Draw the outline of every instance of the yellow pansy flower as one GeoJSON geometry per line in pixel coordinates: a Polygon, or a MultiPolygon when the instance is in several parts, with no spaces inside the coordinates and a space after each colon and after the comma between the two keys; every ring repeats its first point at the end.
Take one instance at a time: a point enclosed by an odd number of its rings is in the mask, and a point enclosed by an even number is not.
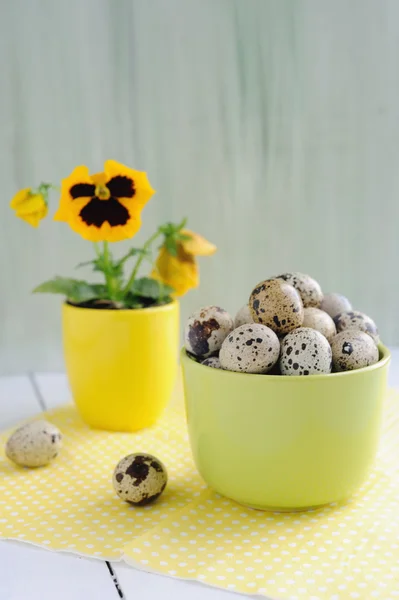
{"type": "Polygon", "coordinates": [[[104,173],[90,175],[87,166],[79,166],[75,168],[71,175],[62,181],[60,204],[57,212],[54,217],[55,220],[67,222],[71,228],[85,239],[91,241],[107,241],[114,242],[133,237],[141,227],[141,212],[144,206],[155,192],[150,185],[146,173],[131,169],[113,160],[107,160],[104,165],[104,173]]]}
{"type": "Polygon", "coordinates": [[[14,210],[15,210],[16,216],[27,222],[34,227],[38,227],[40,221],[47,216],[48,208],[47,203],[43,194],[35,191],[30,188],[26,188],[19,191],[13,198],[9,206],[14,210]]]}
{"type": "Polygon", "coordinates": [[[208,241],[203,237],[189,230],[182,230],[181,233],[187,236],[189,239],[179,241],[177,245],[177,252],[176,256],[170,253],[165,245],[162,246],[156,261],[152,277],[157,279],[170,286],[175,290],[177,296],[182,296],[191,289],[199,286],[199,269],[196,256],[209,256],[215,253],[217,249],[216,246],[208,241]]]}

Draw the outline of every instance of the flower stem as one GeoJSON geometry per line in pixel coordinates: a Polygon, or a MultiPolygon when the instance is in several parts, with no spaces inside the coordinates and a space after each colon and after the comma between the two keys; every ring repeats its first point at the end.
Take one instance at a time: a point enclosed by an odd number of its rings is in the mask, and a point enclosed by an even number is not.
{"type": "Polygon", "coordinates": [[[93,242],[93,244],[97,258],[100,258],[101,254],[101,251],[100,250],[97,242],[93,242]]]}
{"type": "MultiPolygon", "coordinates": [[[[107,241],[103,241],[103,252],[102,252],[104,263],[104,273],[109,296],[109,299],[112,300],[116,299],[114,294],[118,291],[115,288],[115,281],[112,275],[111,269],[110,258],[109,246],[107,241]]],[[[95,243],[96,251],[98,253],[98,248],[95,243]]]]}
{"type": "Polygon", "coordinates": [[[142,262],[146,255],[146,251],[148,251],[153,242],[161,235],[161,231],[158,229],[145,243],[143,246],[143,251],[138,257],[134,267],[130,276],[126,284],[126,285],[122,291],[122,297],[125,297],[131,288],[135,280],[140,267],[142,262]]]}

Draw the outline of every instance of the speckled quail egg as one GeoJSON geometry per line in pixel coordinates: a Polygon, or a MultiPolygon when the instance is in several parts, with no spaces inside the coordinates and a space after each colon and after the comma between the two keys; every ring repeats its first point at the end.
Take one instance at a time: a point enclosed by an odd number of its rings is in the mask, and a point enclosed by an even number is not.
{"type": "Polygon", "coordinates": [[[237,313],[234,320],[234,324],[235,328],[236,328],[244,324],[252,323],[253,319],[250,308],[248,304],[245,304],[237,313]]]}
{"type": "Polygon", "coordinates": [[[249,373],[267,373],[275,364],[279,358],[280,350],[280,343],[276,334],[269,328],[263,325],[254,323],[250,324],[245,324],[235,329],[224,341],[219,355],[221,367],[226,370],[249,373]]]}
{"type": "Polygon", "coordinates": [[[60,430],[50,422],[43,420],[38,420],[26,424],[17,429],[8,440],[5,447],[5,451],[8,458],[19,466],[30,467],[40,467],[48,464],[57,457],[62,445],[62,436],[60,430]]]}
{"type": "Polygon", "coordinates": [[[219,357],[213,356],[215,357],[209,357],[202,361],[201,364],[210,367],[220,369],[221,367],[220,361],[219,357]]]}
{"type": "Polygon", "coordinates": [[[295,288],[300,294],[304,308],[309,307],[319,307],[323,298],[323,294],[320,285],[311,277],[309,275],[297,272],[287,273],[277,276],[277,279],[282,279],[295,288]]]}
{"type": "Polygon", "coordinates": [[[332,366],[332,354],[330,345],[325,336],[315,329],[305,327],[301,327],[288,334],[282,341],[281,348],[280,367],[282,375],[308,375],[330,373],[332,366]]]}
{"type": "Polygon", "coordinates": [[[118,496],[125,501],[137,506],[145,505],[154,501],[161,495],[165,488],[167,483],[167,473],[166,468],[159,459],[150,454],[136,453],[127,456],[120,460],[115,469],[113,475],[113,486],[118,496]]]}
{"type": "Polygon", "coordinates": [[[317,308],[313,307],[309,307],[304,309],[304,318],[302,326],[311,328],[316,330],[323,334],[329,342],[336,334],[336,329],[335,324],[332,318],[325,312],[317,308]]]}
{"type": "Polygon", "coordinates": [[[231,316],[222,308],[215,306],[209,306],[200,309],[192,314],[188,320],[185,329],[185,342],[186,350],[190,353],[205,358],[217,354],[221,347],[223,342],[228,334],[234,329],[234,322],[231,316]]]}
{"type": "Polygon", "coordinates": [[[359,369],[376,363],[379,359],[379,354],[377,346],[371,337],[362,331],[354,329],[346,329],[335,336],[331,343],[334,370],[339,371],[345,371],[359,369]]]}
{"type": "Polygon", "coordinates": [[[349,311],[338,314],[334,318],[334,320],[336,327],[338,333],[347,329],[356,329],[364,332],[370,335],[377,345],[379,342],[379,336],[377,326],[373,320],[365,314],[359,311],[349,311]]]}
{"type": "Polygon", "coordinates": [[[340,313],[347,312],[352,310],[352,306],[349,300],[344,296],[340,294],[336,293],[325,294],[321,303],[320,308],[328,314],[333,318],[340,313]]]}
{"type": "Polygon", "coordinates": [[[260,323],[269,327],[278,335],[283,335],[302,325],[304,314],[302,302],[299,294],[294,287],[279,279],[273,279],[260,282],[253,290],[249,300],[249,304],[254,322],[260,323]]]}

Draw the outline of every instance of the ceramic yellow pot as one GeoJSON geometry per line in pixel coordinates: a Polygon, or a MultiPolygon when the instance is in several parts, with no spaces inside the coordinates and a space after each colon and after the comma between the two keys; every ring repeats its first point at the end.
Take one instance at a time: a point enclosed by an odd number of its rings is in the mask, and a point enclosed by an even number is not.
{"type": "Polygon", "coordinates": [[[89,425],[95,428],[118,431],[135,431],[152,425],[163,411],[171,395],[176,376],[179,335],[179,306],[176,302],[153,308],[129,310],[110,310],[81,308],[67,304],[63,304],[63,339],[66,368],[73,397],[82,418],[89,425]]]}
{"type": "Polygon", "coordinates": [[[365,480],[373,463],[377,451],[390,357],[388,349],[380,345],[380,361],[372,366],[354,371],[304,377],[242,374],[203,366],[189,358],[184,350],[181,356],[183,371],[189,435],[194,458],[198,469],[206,482],[216,491],[238,502],[255,508],[284,511],[301,510],[347,499],[365,480]]]}

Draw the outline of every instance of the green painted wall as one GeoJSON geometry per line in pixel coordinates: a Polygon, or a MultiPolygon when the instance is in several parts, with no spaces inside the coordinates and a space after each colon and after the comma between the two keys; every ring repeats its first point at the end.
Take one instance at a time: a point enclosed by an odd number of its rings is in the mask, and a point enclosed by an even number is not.
{"type": "Polygon", "coordinates": [[[46,222],[37,232],[13,218],[7,204],[15,190],[45,178],[57,180],[81,162],[98,171],[105,158],[113,158],[147,171],[158,193],[145,210],[141,241],[159,222],[187,215],[191,226],[219,245],[221,251],[212,259],[202,259],[202,286],[183,300],[183,315],[202,304],[219,303],[234,312],[246,299],[254,283],[280,270],[302,270],[316,276],[326,290],[342,291],[379,323],[385,342],[399,343],[397,258],[399,211],[399,37],[397,33],[399,6],[397,0],[127,0],[4,0],[1,4],[0,40],[1,58],[0,129],[2,201],[0,205],[0,373],[62,368],[58,298],[30,296],[31,287],[57,273],[71,276],[75,264],[91,256],[91,247],[62,224],[46,222]]]}

